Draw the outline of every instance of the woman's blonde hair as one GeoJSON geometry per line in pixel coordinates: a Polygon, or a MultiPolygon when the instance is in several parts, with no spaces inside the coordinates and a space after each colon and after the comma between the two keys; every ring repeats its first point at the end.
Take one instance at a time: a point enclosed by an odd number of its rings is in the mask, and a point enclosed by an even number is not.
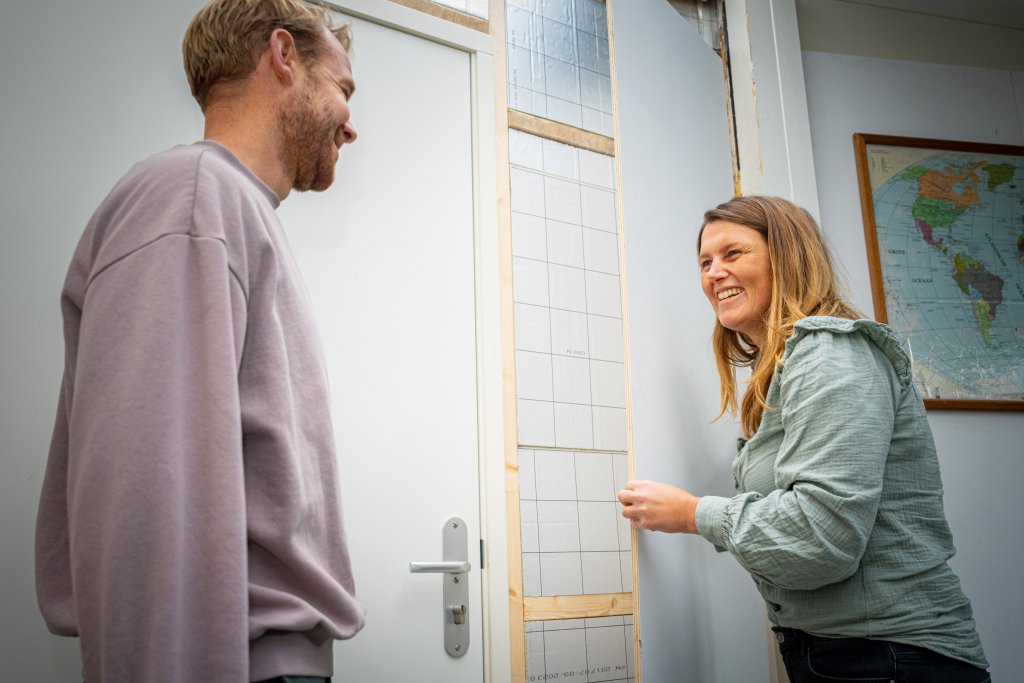
{"type": "Polygon", "coordinates": [[[327,7],[296,0],[211,0],[195,15],[186,32],[182,45],[185,69],[193,96],[205,113],[212,92],[215,87],[241,82],[250,76],[267,47],[271,33],[278,28],[286,29],[292,36],[299,54],[309,64],[316,64],[326,52],[328,43],[324,33],[325,27],[348,52],[351,47],[351,30],[348,23],[334,28],[327,7]]]}
{"type": "Polygon", "coordinates": [[[859,312],[841,298],[834,265],[820,229],[807,211],[782,198],[765,196],[734,197],[706,213],[696,242],[699,254],[704,227],[715,221],[726,221],[754,229],[764,238],[768,246],[772,285],[771,301],[764,320],[766,330],[762,348],[757,348],[747,335],[727,329],[716,319],[713,337],[713,346],[721,384],[721,405],[718,420],[727,410],[734,415],[738,411],[735,368],[752,366],[752,373],[740,407],[741,421],[745,436],[750,437],[759,427],[764,410],[770,408],[765,400],[772,377],[796,322],[803,318],[816,315],[855,319],[862,317],[859,312]]]}

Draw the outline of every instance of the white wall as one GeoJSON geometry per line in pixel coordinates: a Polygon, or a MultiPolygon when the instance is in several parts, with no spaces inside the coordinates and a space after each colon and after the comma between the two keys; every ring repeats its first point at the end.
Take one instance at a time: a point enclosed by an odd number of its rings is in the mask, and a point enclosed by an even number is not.
{"type": "MultiPolygon", "coordinates": [[[[867,313],[873,311],[851,135],[859,132],[1020,145],[1024,144],[1024,72],[882,59],[805,51],[803,58],[822,226],[849,277],[853,303],[867,313]]],[[[1024,622],[1024,585],[1020,580],[1020,567],[1024,562],[1024,523],[1019,502],[1024,473],[1024,413],[929,411],[929,419],[935,435],[944,480],[946,509],[959,553],[951,562],[974,606],[979,631],[996,680],[1013,680],[1019,673],[1020,632],[1024,622]]]]}
{"type": "Polygon", "coordinates": [[[2,437],[0,500],[0,676],[3,680],[80,681],[77,641],[49,635],[35,605],[33,542],[36,507],[54,416],[64,357],[58,296],[71,253],[93,209],[132,163],[172,145],[202,137],[202,118],[190,96],[181,65],[180,38],[201,1],[116,0],[88,3],[61,0],[40,3],[24,2],[5,3],[0,24],[0,204],[5,210],[0,240],[0,430],[2,437]]]}
{"type": "MultiPolygon", "coordinates": [[[[613,7],[620,134],[620,154],[632,392],[633,440],[636,478],[670,482],[699,494],[733,495],[731,468],[739,429],[727,419],[709,425],[718,410],[719,385],[710,348],[713,314],[700,289],[696,255],[696,237],[704,210],[730,198],[733,192],[722,63],[692,28],[662,0],[615,2],[613,7]]],[[[729,554],[719,554],[701,537],[645,532],[639,533],[639,601],[644,681],[691,681],[705,683],[768,680],[768,649],[765,607],[749,576],[729,554]]]]}
{"type": "Polygon", "coordinates": [[[1018,69],[1024,66],[1024,4],[1014,0],[967,2],[962,0],[796,0],[800,42],[804,50],[905,60],[993,68],[1018,69]],[[901,7],[894,10],[885,4],[901,7]]]}

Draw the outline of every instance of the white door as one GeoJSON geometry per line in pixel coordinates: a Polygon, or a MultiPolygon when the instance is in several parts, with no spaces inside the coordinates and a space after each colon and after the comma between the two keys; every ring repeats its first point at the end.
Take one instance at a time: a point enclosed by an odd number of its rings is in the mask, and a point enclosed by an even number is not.
{"type": "Polygon", "coordinates": [[[474,159],[479,160],[479,140],[474,141],[474,97],[481,87],[473,74],[475,54],[369,20],[342,17],[353,22],[353,70],[358,90],[351,104],[358,142],[343,149],[334,187],[322,194],[294,195],[281,206],[280,215],[300,264],[318,317],[329,366],[344,512],[358,598],[367,608],[367,626],[352,640],[336,644],[336,680],[366,682],[416,681],[443,683],[481,681],[484,675],[480,553],[481,527],[477,289],[475,229],[480,230],[474,187],[474,159]],[[442,525],[453,515],[465,520],[468,531],[470,645],[463,656],[452,657],[445,651],[442,584],[450,575],[409,573],[409,561],[442,561],[442,525]]]}

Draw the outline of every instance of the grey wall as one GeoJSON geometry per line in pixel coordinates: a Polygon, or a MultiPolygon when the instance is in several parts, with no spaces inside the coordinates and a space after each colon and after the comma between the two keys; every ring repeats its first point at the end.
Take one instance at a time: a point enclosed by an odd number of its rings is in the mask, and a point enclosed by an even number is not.
{"type": "MultiPolygon", "coordinates": [[[[871,58],[806,51],[803,59],[822,226],[849,277],[853,302],[865,312],[873,311],[851,134],[858,132],[1024,145],[1024,72],[871,58]]],[[[944,482],[946,509],[959,553],[951,562],[973,604],[980,633],[996,680],[1012,680],[1019,676],[1020,631],[1024,623],[1024,588],[1020,580],[1020,567],[1024,561],[1024,520],[1018,503],[1024,476],[1024,413],[929,411],[929,418],[937,444],[944,482]]]]}
{"type": "Polygon", "coordinates": [[[200,0],[161,2],[154,0],[110,0],[100,3],[58,1],[5,3],[0,24],[0,202],[4,209],[0,250],[0,480],[0,680],[80,681],[77,641],[50,636],[36,608],[33,574],[33,540],[36,506],[54,415],[63,361],[59,293],[72,250],[90,214],[118,177],[135,161],[172,145],[202,137],[201,115],[190,96],[181,66],[180,39],[200,0]]]}
{"type": "MultiPolygon", "coordinates": [[[[664,0],[633,1],[613,3],[620,134],[621,188],[624,217],[635,471],[637,478],[664,481],[700,494],[733,495],[731,468],[739,429],[727,419],[709,425],[718,410],[719,385],[709,344],[714,316],[701,290],[694,246],[703,211],[733,196],[722,62],[664,0]]],[[[748,574],[727,554],[718,555],[702,537],[643,532],[639,536],[639,600],[643,674],[645,681],[699,681],[703,683],[769,680],[766,612],[748,574]]]]}
{"type": "Polygon", "coordinates": [[[803,50],[926,62],[1011,69],[1024,67],[1024,3],[1013,0],[870,0],[796,0],[800,43],[803,50]]]}

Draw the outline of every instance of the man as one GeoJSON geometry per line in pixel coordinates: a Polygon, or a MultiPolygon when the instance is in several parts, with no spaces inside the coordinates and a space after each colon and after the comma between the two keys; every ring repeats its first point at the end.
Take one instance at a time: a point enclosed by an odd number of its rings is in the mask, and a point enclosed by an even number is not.
{"type": "Polygon", "coordinates": [[[192,92],[205,114],[205,140],[153,156],[132,168],[97,208],[73,257],[62,294],[67,362],[37,522],[37,589],[41,610],[52,633],[80,638],[86,682],[242,682],[332,676],[332,641],[352,637],[364,625],[364,609],[356,601],[339,505],[325,366],[310,306],[275,209],[291,190],[323,190],[331,185],[340,147],[355,140],[347,103],[354,90],[347,27],[331,29],[327,14],[298,0],[213,0],[193,18],[182,47],[192,92]]]}

